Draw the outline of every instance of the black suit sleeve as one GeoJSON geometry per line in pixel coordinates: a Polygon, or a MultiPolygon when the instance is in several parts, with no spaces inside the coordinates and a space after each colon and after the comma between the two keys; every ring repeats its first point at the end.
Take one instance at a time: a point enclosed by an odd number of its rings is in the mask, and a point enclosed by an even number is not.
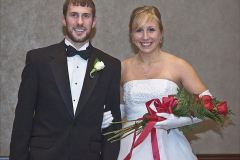
{"type": "Polygon", "coordinates": [[[31,55],[28,53],[26,57],[26,64],[22,73],[22,79],[19,90],[18,95],[18,101],[15,112],[15,117],[13,125],[11,140],[10,149],[10,160],[27,160],[29,156],[29,143],[31,135],[32,125],[34,114],[34,107],[36,102],[37,92],[37,77],[36,64],[30,59],[31,55]]]}
{"type": "MultiPolygon", "coordinates": [[[[118,122],[116,121],[121,121],[120,102],[120,82],[121,70],[121,66],[120,61],[117,61],[117,66],[115,63],[115,69],[113,72],[112,79],[111,83],[109,87],[109,91],[107,96],[106,103],[107,110],[109,110],[110,109],[114,118],[115,119],[112,121],[118,122]]],[[[107,137],[103,136],[103,145],[102,149],[101,160],[116,160],[118,156],[120,147],[120,141],[119,141],[112,143],[107,141],[107,137]]],[[[103,130],[104,133],[107,132],[120,129],[122,127],[121,124],[117,125],[114,124],[107,128],[103,130]]]]}

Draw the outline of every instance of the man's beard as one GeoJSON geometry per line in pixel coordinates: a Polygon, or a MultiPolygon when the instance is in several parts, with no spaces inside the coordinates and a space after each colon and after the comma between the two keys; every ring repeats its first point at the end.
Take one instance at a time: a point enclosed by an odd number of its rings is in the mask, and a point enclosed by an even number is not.
{"type": "MultiPolygon", "coordinates": [[[[92,32],[92,27],[89,31],[85,31],[86,33],[85,34],[87,35],[83,36],[85,37],[79,38],[75,36],[74,36],[73,32],[75,32],[71,30],[69,31],[67,27],[66,29],[66,34],[69,38],[71,40],[76,43],[81,43],[87,41],[89,39],[90,39],[92,32]]],[[[84,26],[80,26],[78,27],[82,27],[84,26]]]]}

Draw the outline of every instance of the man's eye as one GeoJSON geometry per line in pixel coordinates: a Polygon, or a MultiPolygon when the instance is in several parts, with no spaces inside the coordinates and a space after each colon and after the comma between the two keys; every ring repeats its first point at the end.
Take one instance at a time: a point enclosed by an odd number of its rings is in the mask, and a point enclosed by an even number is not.
{"type": "Polygon", "coordinates": [[[78,17],[78,14],[76,13],[71,13],[70,16],[76,18],[78,17]]]}
{"type": "Polygon", "coordinates": [[[86,13],[82,15],[84,16],[82,17],[86,18],[90,18],[91,16],[91,14],[86,13]]]}

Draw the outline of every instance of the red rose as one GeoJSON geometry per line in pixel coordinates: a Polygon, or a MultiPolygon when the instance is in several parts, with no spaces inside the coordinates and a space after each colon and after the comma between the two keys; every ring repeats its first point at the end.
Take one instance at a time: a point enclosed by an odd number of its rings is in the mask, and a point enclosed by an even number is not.
{"type": "Polygon", "coordinates": [[[169,96],[167,97],[163,97],[162,99],[162,103],[158,111],[160,113],[164,112],[167,113],[172,113],[172,108],[176,107],[177,105],[177,99],[173,96],[169,96]]]}
{"type": "Polygon", "coordinates": [[[211,112],[212,112],[214,107],[212,99],[212,97],[208,95],[205,95],[201,97],[201,99],[205,108],[211,112]]]}
{"type": "Polygon", "coordinates": [[[217,112],[220,114],[226,115],[228,112],[227,102],[225,101],[218,103],[217,106],[217,112]]]}
{"type": "Polygon", "coordinates": [[[162,100],[163,102],[162,103],[168,104],[169,107],[176,107],[177,105],[177,100],[174,96],[170,95],[167,97],[163,97],[162,100]]]}

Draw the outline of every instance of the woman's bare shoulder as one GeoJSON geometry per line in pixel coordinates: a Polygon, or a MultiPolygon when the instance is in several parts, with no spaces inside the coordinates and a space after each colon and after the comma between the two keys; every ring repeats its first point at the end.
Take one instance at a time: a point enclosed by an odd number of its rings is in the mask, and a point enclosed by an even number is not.
{"type": "Polygon", "coordinates": [[[127,78],[127,76],[129,73],[130,72],[131,72],[132,67],[131,67],[134,62],[135,57],[133,54],[133,56],[125,58],[125,59],[121,61],[121,68],[122,66],[121,73],[121,85],[123,85],[127,78]]]}
{"type": "Polygon", "coordinates": [[[122,65],[124,65],[125,66],[130,64],[133,63],[134,59],[135,59],[135,55],[128,57],[121,61],[122,65]]]}
{"type": "Polygon", "coordinates": [[[181,67],[185,67],[183,66],[187,67],[191,66],[186,60],[173,54],[167,52],[163,52],[163,56],[164,55],[166,60],[171,64],[175,66],[181,67]]]}

